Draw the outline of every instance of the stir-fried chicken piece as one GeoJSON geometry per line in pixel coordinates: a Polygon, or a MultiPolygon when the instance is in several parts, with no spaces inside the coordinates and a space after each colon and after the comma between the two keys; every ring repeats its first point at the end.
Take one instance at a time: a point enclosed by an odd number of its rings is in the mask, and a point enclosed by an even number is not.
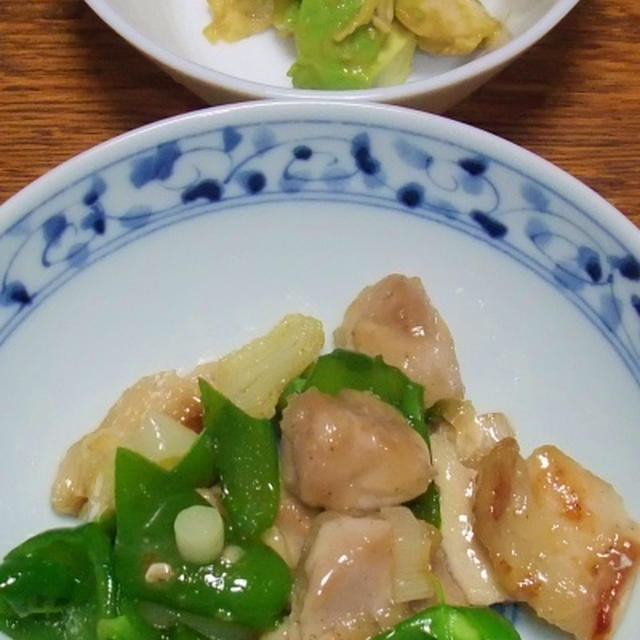
{"type": "Polygon", "coordinates": [[[296,567],[300,558],[306,539],[309,534],[314,518],[317,512],[305,505],[289,492],[285,487],[281,487],[281,493],[279,509],[274,524],[263,534],[263,541],[275,550],[285,561],[290,568],[296,567]]]}
{"type": "Polygon", "coordinates": [[[393,625],[399,616],[408,614],[405,606],[392,605],[393,567],[393,531],[389,522],[375,517],[356,518],[344,515],[324,514],[318,518],[315,535],[302,562],[295,588],[291,620],[297,623],[301,640],[313,640],[325,637],[340,640],[360,640],[379,632],[382,627],[393,625]]]}
{"type": "Polygon", "coordinates": [[[61,463],[51,493],[52,505],[59,513],[82,516],[93,520],[113,508],[113,472],[116,449],[120,446],[131,446],[129,439],[138,429],[143,419],[151,412],[164,414],[197,431],[201,426],[201,409],[197,378],[205,379],[246,412],[257,417],[269,417],[273,415],[277,401],[286,383],[305,369],[318,355],[325,339],[321,323],[312,317],[296,314],[287,316],[269,332],[219,360],[200,364],[184,377],[173,371],[167,371],[142,378],[123,393],[97,428],[72,446],[61,463]]]}
{"type": "Polygon", "coordinates": [[[161,412],[192,428],[198,428],[201,423],[201,408],[196,379],[181,378],[175,371],[167,371],[144,377],[125,391],[107,414],[98,429],[88,434],[70,447],[58,470],[51,494],[52,505],[59,513],[73,515],[81,513],[88,519],[94,519],[100,516],[113,505],[113,470],[116,448],[124,444],[128,436],[138,429],[144,417],[151,412],[161,412]]]}
{"type": "Polygon", "coordinates": [[[414,611],[432,604],[435,593],[431,562],[432,549],[439,536],[438,531],[426,522],[416,519],[408,507],[384,507],[379,514],[359,518],[328,512],[316,517],[305,547],[305,552],[298,567],[291,615],[274,631],[262,636],[262,640],[361,640],[392,626],[414,611]]]}
{"type": "Polygon", "coordinates": [[[426,490],[433,475],[428,448],[423,440],[410,426],[407,420],[394,408],[370,393],[345,389],[333,397],[312,388],[301,394],[292,396],[283,414],[281,464],[285,485],[307,505],[344,512],[373,510],[385,506],[397,505],[416,497],[426,490]]]}
{"type": "Polygon", "coordinates": [[[466,600],[473,605],[489,605],[507,599],[498,581],[487,553],[476,537],[474,530],[473,502],[476,471],[465,466],[459,461],[454,443],[447,437],[449,428],[443,425],[438,431],[431,434],[431,445],[434,467],[437,473],[436,479],[440,492],[442,548],[446,556],[446,565],[452,578],[462,591],[466,600]]]}
{"type": "Polygon", "coordinates": [[[444,398],[462,398],[464,394],[452,337],[446,324],[427,296],[419,278],[408,278],[402,275],[392,274],[373,285],[365,288],[348,307],[342,325],[334,334],[337,346],[358,351],[372,356],[381,355],[385,362],[403,370],[407,376],[425,387],[425,398],[428,405],[444,398]]]}
{"type": "Polygon", "coordinates": [[[486,457],[480,466],[475,507],[477,535],[488,551],[502,585],[512,598],[528,602],[540,616],[581,640],[605,640],[612,637],[625,597],[630,591],[640,560],[640,530],[627,514],[622,501],[611,486],[582,467],[553,446],[537,448],[527,460],[521,458],[516,440],[509,438],[499,443],[486,457]]]}

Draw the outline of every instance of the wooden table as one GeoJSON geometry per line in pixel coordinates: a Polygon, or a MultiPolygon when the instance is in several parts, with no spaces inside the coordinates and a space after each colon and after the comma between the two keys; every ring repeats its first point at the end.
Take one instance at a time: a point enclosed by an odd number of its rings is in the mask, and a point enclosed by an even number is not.
{"type": "MultiPolygon", "coordinates": [[[[71,156],[117,134],[158,119],[205,106],[202,101],[178,85],[103,24],[81,0],[0,0],[0,203],[29,182],[71,156]]],[[[636,0],[584,0],[557,28],[510,67],[447,115],[504,137],[552,161],[596,190],[640,227],[640,2],[636,0]]]]}

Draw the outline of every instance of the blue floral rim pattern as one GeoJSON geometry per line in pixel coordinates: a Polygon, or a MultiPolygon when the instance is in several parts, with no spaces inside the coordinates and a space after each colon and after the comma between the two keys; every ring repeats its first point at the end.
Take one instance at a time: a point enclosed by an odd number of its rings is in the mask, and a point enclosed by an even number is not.
{"type": "Polygon", "coordinates": [[[615,349],[640,385],[640,261],[619,239],[575,203],[512,166],[454,143],[424,134],[375,125],[315,119],[229,126],[172,140],[121,159],[73,182],[27,213],[0,236],[0,347],[38,305],[79,271],[139,237],[182,220],[256,202],[313,199],[358,203],[403,212],[451,227],[491,245],[538,274],[578,307],[615,349]]]}

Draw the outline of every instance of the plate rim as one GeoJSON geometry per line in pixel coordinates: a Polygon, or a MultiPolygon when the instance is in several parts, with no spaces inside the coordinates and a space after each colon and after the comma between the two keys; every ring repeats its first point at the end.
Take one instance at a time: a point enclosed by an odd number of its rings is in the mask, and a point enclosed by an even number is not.
{"type": "MultiPolygon", "coordinates": [[[[583,183],[560,168],[519,146],[475,127],[441,116],[400,107],[370,103],[279,101],[264,100],[208,108],[176,116],[138,128],[100,144],[63,163],[26,187],[0,207],[0,241],[11,236],[14,230],[21,236],[24,221],[54,200],[83,181],[139,155],[152,152],[162,145],[172,145],[225,129],[267,126],[282,127],[303,123],[340,124],[409,137],[435,142],[490,162],[513,176],[530,182],[534,190],[539,187],[555,197],[570,209],[567,217],[559,216],[585,235],[588,225],[593,225],[623,252],[622,257],[636,267],[640,261],[640,230],[618,210],[583,183]]],[[[508,246],[513,258],[537,272],[539,276],[562,291],[564,296],[581,310],[594,325],[608,336],[607,340],[623,360],[634,378],[640,383],[640,351],[622,321],[621,303],[611,291],[607,300],[582,297],[564,277],[563,257],[549,256],[557,272],[546,266],[527,262],[529,257],[509,241],[508,246]]],[[[591,280],[587,284],[613,286],[612,273],[617,252],[602,254],[602,258],[609,259],[610,273],[606,280],[587,271],[591,280]]],[[[4,276],[1,292],[7,286],[11,296],[29,296],[21,281],[9,282],[4,276]]],[[[8,338],[18,317],[17,311],[0,332],[0,345],[8,338]]],[[[635,321],[633,310],[638,311],[637,297],[640,293],[629,292],[632,328],[635,321]]],[[[488,241],[498,250],[505,251],[498,238],[491,236],[488,241]]],[[[547,213],[546,205],[534,205],[537,215],[547,213]]],[[[537,245],[539,231],[523,231],[535,234],[528,239],[537,245]]],[[[385,201],[388,208],[398,208],[398,201],[385,201]]],[[[406,213],[412,213],[411,206],[399,207],[406,213]]],[[[6,300],[13,304],[23,299],[13,297],[6,300]]],[[[30,307],[21,317],[27,317],[35,308],[30,307]]],[[[431,204],[425,209],[437,212],[431,204]]],[[[14,260],[9,256],[8,269],[14,260]]]]}
{"type": "Polygon", "coordinates": [[[55,187],[67,174],[80,173],[88,174],[158,143],[204,132],[210,120],[224,120],[263,111],[267,117],[279,115],[278,120],[296,119],[331,119],[364,116],[361,122],[366,125],[381,126],[385,118],[397,119],[396,130],[415,129],[426,135],[441,137],[442,141],[465,140],[454,144],[477,152],[479,146],[489,149],[492,158],[501,162],[511,169],[530,175],[543,184],[558,184],[563,188],[557,189],[559,196],[571,203],[580,202],[580,208],[596,221],[604,226],[622,242],[622,238],[640,255],[640,230],[619,210],[589,186],[562,168],[539,155],[496,134],[448,117],[399,106],[376,103],[349,103],[333,100],[319,100],[313,103],[295,100],[256,100],[232,104],[208,107],[165,118],[130,130],[99,143],[69,158],[26,185],[0,205],[0,234],[4,233],[24,215],[58,193],[55,187]],[[436,134],[429,131],[441,127],[448,135],[436,134]],[[571,193],[573,197],[569,199],[566,193],[571,193]]]}

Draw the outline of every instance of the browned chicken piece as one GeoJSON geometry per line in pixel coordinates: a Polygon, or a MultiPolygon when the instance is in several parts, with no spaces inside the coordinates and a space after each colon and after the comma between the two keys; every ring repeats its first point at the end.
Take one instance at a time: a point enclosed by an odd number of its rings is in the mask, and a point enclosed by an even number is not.
{"type": "Polygon", "coordinates": [[[365,353],[371,356],[381,355],[384,361],[403,370],[407,377],[425,386],[425,400],[428,406],[443,398],[463,398],[464,392],[452,337],[446,324],[428,297],[419,278],[409,278],[402,275],[392,274],[373,285],[365,288],[348,307],[342,325],[334,334],[337,346],[365,353]]]}
{"type": "MultiPolygon", "coordinates": [[[[453,429],[443,425],[431,435],[431,447],[434,467],[437,473],[436,481],[440,491],[441,524],[442,542],[441,547],[446,557],[446,566],[452,579],[459,587],[468,603],[475,605],[484,606],[504,601],[507,597],[498,580],[487,551],[477,539],[474,529],[475,525],[473,511],[476,470],[467,467],[460,462],[453,439],[453,429]]],[[[440,570],[444,566],[439,564],[440,570]]]]}
{"type": "Polygon", "coordinates": [[[392,555],[393,541],[392,526],[387,521],[374,517],[355,518],[350,516],[327,513],[318,517],[314,535],[302,560],[295,586],[291,619],[297,625],[301,640],[332,638],[336,640],[359,640],[368,637],[393,624],[402,616],[408,615],[405,606],[392,605],[393,565],[392,555]]]}
{"type": "Polygon", "coordinates": [[[290,568],[295,568],[299,561],[303,547],[308,536],[315,516],[317,515],[317,511],[306,506],[285,488],[281,486],[281,494],[278,512],[274,524],[263,535],[263,541],[277,552],[285,561],[290,568]]]}
{"type": "Polygon", "coordinates": [[[433,475],[428,447],[400,412],[370,393],[346,389],[333,397],[312,388],[291,398],[281,421],[282,436],[281,463],[283,479],[287,488],[309,506],[345,512],[374,510],[384,506],[398,505],[418,496],[426,490],[433,475]]]}
{"type": "Polygon", "coordinates": [[[515,439],[507,438],[497,445],[480,464],[475,506],[476,534],[488,551],[502,585],[513,599],[528,602],[540,616],[581,640],[606,640],[611,638],[640,563],[640,530],[626,513],[622,500],[611,486],[582,467],[553,446],[538,447],[526,461],[521,457],[515,439]]]}

